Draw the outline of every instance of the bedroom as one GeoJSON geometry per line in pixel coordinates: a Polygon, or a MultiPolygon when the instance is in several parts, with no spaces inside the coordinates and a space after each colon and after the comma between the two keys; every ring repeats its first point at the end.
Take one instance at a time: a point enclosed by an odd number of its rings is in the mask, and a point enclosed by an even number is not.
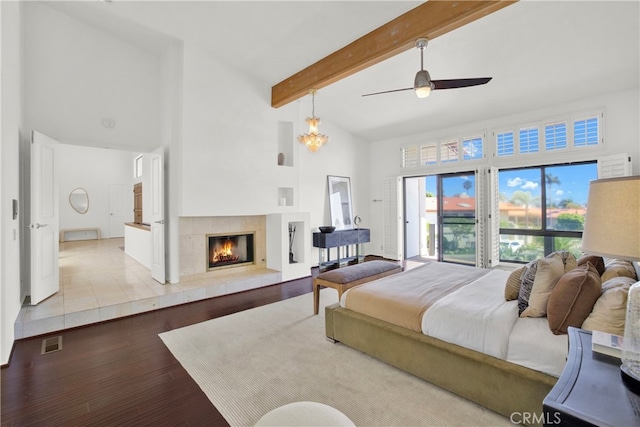
{"type": "MultiPolygon", "coordinates": [[[[628,153],[636,160],[639,152],[637,58],[624,56],[618,60],[626,70],[626,60],[635,67],[635,80],[629,83],[610,74],[607,84],[628,84],[626,88],[592,87],[575,98],[564,90],[558,90],[538,96],[539,87],[531,87],[525,96],[536,99],[536,105],[517,108],[510,105],[494,116],[480,116],[484,111],[461,111],[458,105],[456,115],[465,125],[458,125],[439,115],[426,124],[404,124],[410,133],[401,138],[393,138],[381,129],[374,129],[365,137],[356,137],[329,119],[330,105],[338,102],[329,94],[348,83],[339,83],[320,91],[316,99],[318,115],[323,118],[322,131],[330,136],[330,143],[313,156],[303,151],[298,152],[296,172],[272,170],[261,159],[272,158],[275,166],[276,147],[253,146],[252,141],[272,140],[275,132],[273,124],[280,120],[293,122],[296,127],[295,135],[301,132],[305,116],[309,114],[310,102],[308,98],[274,111],[268,107],[268,87],[256,87],[257,83],[211,58],[193,44],[186,47],[184,89],[191,93],[184,107],[183,164],[196,165],[193,169],[200,171],[208,167],[199,163],[201,158],[234,158],[247,160],[238,162],[242,167],[233,174],[243,181],[247,163],[269,179],[243,184],[233,193],[207,193],[205,197],[194,192],[183,191],[182,215],[249,215],[262,212],[268,205],[277,210],[277,198],[269,196],[271,185],[288,187],[292,179],[298,186],[299,208],[312,214],[312,226],[324,225],[328,218],[324,200],[326,174],[351,175],[356,209],[367,227],[379,231],[384,223],[378,206],[370,201],[381,198],[383,177],[406,174],[399,166],[399,148],[424,138],[448,138],[466,130],[489,129],[604,106],[607,112],[606,133],[608,143],[604,154],[628,153]],[[224,207],[212,205],[217,197],[228,199],[224,207]],[[257,120],[255,128],[249,135],[241,130],[257,120]],[[210,119],[227,110],[235,116],[222,115],[217,121],[210,119]],[[214,103],[208,102],[208,97],[222,100],[214,103]],[[364,154],[369,162],[360,162],[364,154]],[[224,141],[234,142],[224,146],[224,141]]],[[[7,139],[15,141],[19,131],[23,139],[37,112],[20,96],[18,82],[39,77],[23,75],[12,58],[19,58],[15,35],[18,12],[3,4],[3,36],[9,32],[9,37],[3,37],[3,98],[2,191],[8,199],[23,200],[18,183],[21,145],[7,143],[7,139]],[[12,106],[24,104],[25,118],[12,106]]],[[[19,308],[21,295],[19,264],[21,259],[18,242],[12,238],[16,225],[8,220],[4,224],[2,254],[3,266],[2,293],[3,362],[7,360],[12,343],[10,326],[19,308]]],[[[390,89],[403,82],[403,75],[414,76],[418,58],[413,49],[398,57],[403,64],[389,83],[390,89]]],[[[170,181],[175,193],[197,186],[202,174],[194,173],[170,181]]],[[[70,23],[75,22],[51,7],[34,5],[40,13],[70,23]]],[[[384,243],[380,234],[374,235],[368,250],[374,253],[381,251],[384,243]]],[[[157,129],[140,138],[152,147],[160,136],[157,129]]],[[[622,34],[630,43],[612,43],[617,48],[632,48],[639,38],[622,34]]],[[[85,32],[92,40],[100,37],[101,31],[83,23],[85,32]]],[[[84,65],[92,61],[103,64],[105,59],[91,49],[84,65]]],[[[321,53],[310,50],[300,56],[320,58],[334,49],[321,53]]],[[[145,65],[154,64],[157,71],[159,60],[148,53],[145,65]]],[[[175,278],[180,268],[176,259],[170,270],[175,278]]],[[[564,78],[572,78],[576,69],[565,70],[564,78]]],[[[602,67],[615,65],[616,60],[603,60],[602,67]]],[[[616,55],[616,48],[598,53],[616,55]]],[[[450,167],[437,170],[443,174],[455,169],[450,167]]],[[[335,45],[335,49],[349,41],[343,40],[335,45]]],[[[596,34],[606,46],[607,38],[596,34]]],[[[375,102],[392,102],[388,97],[375,102]]],[[[157,118],[155,129],[163,125],[157,118]]],[[[432,61],[447,62],[436,56],[432,61]]],[[[390,19],[403,11],[394,11],[390,19]]],[[[579,42],[568,36],[569,43],[579,42]]],[[[637,165],[634,161],[634,172],[638,174],[637,165]]],[[[137,118],[137,112],[126,112],[137,118]]],[[[528,37],[532,45],[536,37],[528,37]]],[[[432,53],[438,45],[434,40],[432,53]]],[[[244,63],[249,68],[255,64],[244,63]]]]}

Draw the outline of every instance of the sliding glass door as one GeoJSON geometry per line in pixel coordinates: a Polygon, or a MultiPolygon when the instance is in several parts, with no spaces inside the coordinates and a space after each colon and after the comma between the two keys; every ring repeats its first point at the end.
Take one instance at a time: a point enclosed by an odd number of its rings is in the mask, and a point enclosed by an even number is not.
{"type": "Polygon", "coordinates": [[[474,172],[442,175],[435,175],[405,178],[404,194],[405,206],[405,258],[435,259],[442,261],[472,265],[476,265],[476,177],[474,172]]]}
{"type": "Polygon", "coordinates": [[[476,181],[474,173],[459,173],[438,176],[438,212],[439,259],[442,261],[472,265],[476,265],[476,200],[475,195],[476,181]]]}

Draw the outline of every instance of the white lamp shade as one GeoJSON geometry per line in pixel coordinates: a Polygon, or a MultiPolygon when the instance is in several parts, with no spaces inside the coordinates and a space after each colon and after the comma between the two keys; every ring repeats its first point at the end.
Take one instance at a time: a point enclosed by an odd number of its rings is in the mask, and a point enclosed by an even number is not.
{"type": "Polygon", "coordinates": [[[586,214],[582,240],[582,249],[585,253],[607,257],[639,261],[640,257],[640,176],[629,176],[627,177],[595,180],[590,183],[586,214]]]}

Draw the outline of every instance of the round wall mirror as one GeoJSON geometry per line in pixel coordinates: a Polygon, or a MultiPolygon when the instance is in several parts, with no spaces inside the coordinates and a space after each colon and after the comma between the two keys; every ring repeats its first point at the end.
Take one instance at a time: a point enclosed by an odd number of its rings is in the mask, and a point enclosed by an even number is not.
{"type": "Polygon", "coordinates": [[[70,193],[69,197],[69,201],[74,210],[81,214],[85,214],[88,210],[89,205],[89,201],[88,194],[85,189],[81,188],[76,188],[70,193]]]}

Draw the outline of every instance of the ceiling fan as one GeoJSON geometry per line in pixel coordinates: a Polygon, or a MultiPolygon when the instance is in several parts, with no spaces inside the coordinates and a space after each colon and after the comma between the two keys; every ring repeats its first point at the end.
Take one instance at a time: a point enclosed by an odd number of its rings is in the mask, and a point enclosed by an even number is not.
{"type": "Polygon", "coordinates": [[[441,80],[431,80],[429,73],[424,69],[423,62],[424,50],[428,43],[428,38],[420,38],[416,40],[416,47],[420,50],[421,58],[421,70],[417,72],[414,82],[414,86],[410,88],[405,88],[366,94],[361,96],[368,96],[402,91],[411,90],[415,90],[416,94],[419,98],[426,98],[432,90],[450,89],[474,86],[486,84],[492,79],[491,77],[441,80]]]}

